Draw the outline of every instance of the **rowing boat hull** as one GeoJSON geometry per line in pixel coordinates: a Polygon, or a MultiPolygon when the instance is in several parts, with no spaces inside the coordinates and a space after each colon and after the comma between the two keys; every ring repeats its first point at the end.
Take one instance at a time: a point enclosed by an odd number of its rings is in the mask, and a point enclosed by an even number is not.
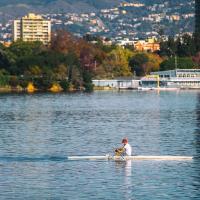
{"type": "Polygon", "coordinates": [[[118,156],[114,156],[106,155],[104,156],[70,156],[66,158],[69,160],[117,160],[121,161],[126,160],[162,160],[167,161],[167,160],[171,161],[187,160],[191,160],[194,158],[190,156],[123,156],[125,157],[118,156]]]}

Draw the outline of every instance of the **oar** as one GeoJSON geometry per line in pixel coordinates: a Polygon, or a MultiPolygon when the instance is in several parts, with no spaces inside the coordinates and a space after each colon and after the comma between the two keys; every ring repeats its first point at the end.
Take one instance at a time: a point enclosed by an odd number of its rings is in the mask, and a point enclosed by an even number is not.
{"type": "Polygon", "coordinates": [[[121,154],[120,157],[123,159],[121,160],[125,160],[124,156],[121,154]]]}

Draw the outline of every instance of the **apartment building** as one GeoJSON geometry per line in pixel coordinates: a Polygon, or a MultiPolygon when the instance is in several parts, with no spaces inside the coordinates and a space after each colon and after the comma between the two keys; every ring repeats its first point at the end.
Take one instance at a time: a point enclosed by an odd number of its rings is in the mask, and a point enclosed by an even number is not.
{"type": "Polygon", "coordinates": [[[147,51],[154,52],[160,50],[160,44],[157,42],[153,40],[155,39],[148,39],[147,41],[143,40],[140,40],[138,41],[134,44],[135,50],[140,51],[147,51]]]}
{"type": "Polygon", "coordinates": [[[49,20],[43,19],[43,17],[39,15],[37,15],[33,13],[29,13],[28,15],[21,18],[22,19],[14,20],[13,27],[13,40],[15,41],[19,39],[21,39],[24,41],[31,41],[29,42],[36,41],[40,41],[44,43],[46,45],[50,43],[51,37],[51,21],[49,20]]]}

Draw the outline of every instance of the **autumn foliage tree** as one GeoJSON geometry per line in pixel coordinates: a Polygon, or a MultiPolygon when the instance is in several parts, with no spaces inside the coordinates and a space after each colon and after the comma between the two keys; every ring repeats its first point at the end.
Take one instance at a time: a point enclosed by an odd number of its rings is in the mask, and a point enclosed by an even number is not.
{"type": "Polygon", "coordinates": [[[197,65],[198,66],[200,67],[200,52],[198,52],[193,58],[193,60],[197,65]]]}
{"type": "Polygon", "coordinates": [[[160,65],[163,60],[159,55],[153,53],[149,53],[144,52],[140,53],[136,53],[130,60],[129,64],[131,68],[133,73],[134,73],[138,76],[143,76],[148,74],[153,71],[158,71],[160,69],[160,65]]]}
{"type": "Polygon", "coordinates": [[[58,30],[58,31],[52,33],[51,49],[54,51],[62,53],[66,55],[67,54],[70,52],[75,52],[77,44],[77,39],[70,33],[66,31],[62,30],[58,30]]]}
{"type": "Polygon", "coordinates": [[[105,70],[108,76],[114,78],[114,77],[127,76],[132,76],[131,69],[129,66],[129,61],[133,54],[133,52],[128,49],[124,49],[121,47],[116,47],[116,48],[111,51],[111,52],[107,54],[107,56],[104,61],[103,64],[105,70]]]}

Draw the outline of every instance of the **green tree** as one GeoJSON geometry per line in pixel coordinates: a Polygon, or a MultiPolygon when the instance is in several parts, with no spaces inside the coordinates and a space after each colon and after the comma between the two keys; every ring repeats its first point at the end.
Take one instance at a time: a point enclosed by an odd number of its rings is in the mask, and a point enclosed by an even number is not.
{"type": "Polygon", "coordinates": [[[16,57],[14,53],[13,55],[13,53],[8,50],[10,49],[3,47],[2,49],[0,46],[0,69],[4,69],[9,72],[12,73],[12,69],[16,67],[16,57]]]}
{"type": "Polygon", "coordinates": [[[18,86],[20,82],[19,81],[18,77],[16,76],[10,76],[9,83],[10,86],[14,88],[18,86]]]}
{"type": "Polygon", "coordinates": [[[77,56],[74,52],[71,52],[67,54],[65,60],[66,58],[66,63],[68,71],[68,73],[67,71],[68,76],[67,78],[69,83],[72,83],[78,76],[79,78],[79,74],[78,74],[80,71],[80,65],[79,60],[77,56]]]}
{"type": "Polygon", "coordinates": [[[195,47],[194,38],[187,34],[185,34],[181,37],[183,38],[178,38],[176,42],[177,42],[177,55],[181,57],[186,57],[194,55],[196,51],[195,47]]]}
{"type": "Polygon", "coordinates": [[[42,52],[44,47],[43,46],[41,42],[30,42],[16,41],[18,42],[13,42],[11,46],[7,49],[10,53],[10,55],[14,55],[15,63],[11,65],[10,69],[9,70],[11,74],[19,75],[23,75],[25,71],[28,71],[29,67],[32,66],[37,65],[36,60],[37,59],[39,54],[42,52]]]}
{"type": "Polygon", "coordinates": [[[53,85],[54,81],[48,77],[46,78],[35,78],[33,82],[33,83],[36,87],[38,89],[41,91],[46,91],[53,85]]]}
{"type": "Polygon", "coordinates": [[[196,49],[196,53],[200,52],[200,33],[194,33],[193,37],[194,39],[195,47],[196,49]]]}
{"type": "Polygon", "coordinates": [[[17,41],[12,43],[10,47],[9,46],[9,51],[13,53],[18,57],[16,58],[26,57],[32,55],[36,55],[40,53],[43,49],[44,47],[42,43],[38,41],[36,42],[26,42],[19,40],[17,41]]]}
{"type": "Polygon", "coordinates": [[[58,80],[66,80],[68,75],[68,69],[64,64],[60,64],[59,66],[54,69],[55,79],[58,80]]]}
{"type": "Polygon", "coordinates": [[[146,53],[138,53],[134,55],[130,60],[129,64],[131,68],[133,73],[136,73],[137,76],[144,76],[147,72],[147,64],[149,61],[149,59],[146,53]]]}
{"type": "Polygon", "coordinates": [[[89,70],[84,70],[83,73],[83,85],[85,89],[86,92],[92,92],[93,91],[92,76],[91,72],[87,71],[89,70]]]}
{"type": "Polygon", "coordinates": [[[42,75],[42,70],[39,66],[35,65],[33,66],[31,66],[27,69],[29,70],[24,72],[24,73],[26,77],[32,77],[30,78],[41,77],[42,75]]]}
{"type": "Polygon", "coordinates": [[[3,69],[1,69],[0,72],[0,87],[3,86],[5,86],[9,84],[9,76],[7,72],[3,69]]]}
{"type": "MultiPolygon", "coordinates": [[[[195,62],[193,61],[191,57],[178,57],[177,60],[177,68],[180,69],[188,69],[195,68],[196,66],[195,62]]],[[[160,65],[160,70],[163,71],[167,70],[171,70],[175,69],[175,59],[176,58],[172,57],[168,59],[163,61],[160,65]]]]}
{"type": "Polygon", "coordinates": [[[149,53],[147,54],[148,58],[148,62],[146,63],[145,74],[148,74],[153,71],[159,71],[160,67],[160,65],[163,60],[158,54],[153,53],[149,53]]]}
{"type": "Polygon", "coordinates": [[[70,85],[68,81],[66,80],[61,80],[63,81],[59,81],[61,82],[59,83],[63,90],[64,92],[65,90],[65,92],[69,90],[70,85]]]}
{"type": "Polygon", "coordinates": [[[133,54],[133,52],[128,49],[124,49],[121,47],[117,47],[117,48],[113,50],[109,53],[107,57],[104,61],[103,64],[105,68],[105,71],[109,74],[107,75],[113,77],[124,76],[128,76],[132,75],[131,70],[129,66],[129,61],[133,54]]]}

